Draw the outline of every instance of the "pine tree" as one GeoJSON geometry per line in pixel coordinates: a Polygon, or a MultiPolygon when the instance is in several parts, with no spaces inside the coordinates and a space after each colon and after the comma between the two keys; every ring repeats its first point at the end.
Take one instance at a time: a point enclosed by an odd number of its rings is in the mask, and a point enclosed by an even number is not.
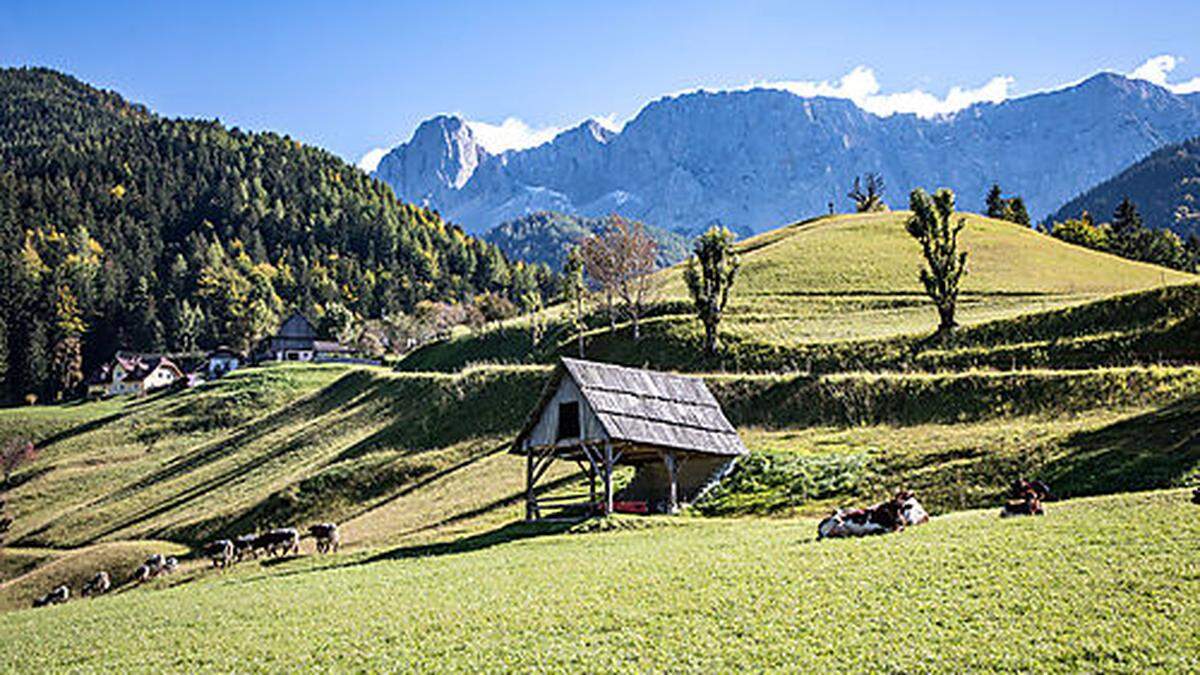
{"type": "Polygon", "coordinates": [[[579,358],[585,358],[584,334],[586,327],[584,321],[584,312],[587,290],[584,278],[584,262],[579,246],[573,246],[569,252],[563,268],[563,287],[564,299],[568,304],[570,310],[572,329],[576,337],[579,358]]]}
{"type": "Polygon", "coordinates": [[[1014,223],[1028,227],[1032,223],[1023,200],[1019,195],[1008,200],[1008,215],[1007,219],[1014,223]]]}
{"type": "Polygon", "coordinates": [[[1126,196],[1115,209],[1111,227],[1111,238],[1113,251],[1121,256],[1134,259],[1140,259],[1140,235],[1143,228],[1141,217],[1137,210],[1136,205],[1126,196]]]}
{"type": "Polygon", "coordinates": [[[991,218],[998,219],[1006,219],[1007,207],[1006,201],[1002,196],[1001,188],[998,184],[994,183],[988,193],[986,199],[986,215],[991,218]]]}

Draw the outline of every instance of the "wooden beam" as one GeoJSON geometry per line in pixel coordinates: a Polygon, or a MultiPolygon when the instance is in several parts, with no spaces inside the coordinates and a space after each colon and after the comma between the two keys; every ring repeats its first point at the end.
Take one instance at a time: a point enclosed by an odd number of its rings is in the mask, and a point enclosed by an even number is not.
{"type": "Polygon", "coordinates": [[[662,453],[662,457],[668,474],[669,481],[668,504],[668,512],[672,514],[677,513],[679,509],[678,502],[678,464],[674,450],[669,450],[662,453]]]}
{"type": "Polygon", "coordinates": [[[534,490],[533,471],[534,462],[532,449],[527,449],[526,458],[526,521],[530,521],[534,520],[535,504],[534,490]]]}
{"type": "Polygon", "coordinates": [[[613,511],[613,484],[612,480],[613,468],[613,458],[612,445],[610,440],[606,439],[604,444],[603,465],[604,495],[604,515],[611,515],[613,511]]]}

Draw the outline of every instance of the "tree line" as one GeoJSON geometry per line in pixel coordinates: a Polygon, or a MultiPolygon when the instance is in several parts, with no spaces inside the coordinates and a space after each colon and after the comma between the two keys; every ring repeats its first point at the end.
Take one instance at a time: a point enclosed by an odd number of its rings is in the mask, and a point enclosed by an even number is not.
{"type": "Polygon", "coordinates": [[[273,133],[246,133],[213,121],[164,119],[120,97],[48,69],[0,69],[0,400],[54,400],[77,392],[83,375],[118,349],[185,354],[225,344],[245,351],[273,330],[287,310],[297,309],[320,321],[330,312],[362,327],[385,319],[400,325],[425,301],[454,305],[464,322],[496,305],[531,306],[558,292],[559,278],[545,266],[509,262],[500,250],[443,221],[436,212],[399,202],[391,189],[329,153],[273,133]]]}

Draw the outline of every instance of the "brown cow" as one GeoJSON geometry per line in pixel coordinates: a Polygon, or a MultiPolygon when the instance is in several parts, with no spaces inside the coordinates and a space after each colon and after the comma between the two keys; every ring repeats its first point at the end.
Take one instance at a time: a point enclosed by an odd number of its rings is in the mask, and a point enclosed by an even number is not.
{"type": "Polygon", "coordinates": [[[101,571],[92,577],[81,589],[81,595],[85,597],[90,596],[103,594],[109,591],[111,587],[111,578],[107,572],[101,571]]]}
{"type": "Polygon", "coordinates": [[[1001,511],[1001,517],[1044,515],[1043,500],[1052,498],[1049,486],[1040,481],[1028,481],[1019,478],[1013,485],[1010,491],[1010,498],[1001,511]]]}

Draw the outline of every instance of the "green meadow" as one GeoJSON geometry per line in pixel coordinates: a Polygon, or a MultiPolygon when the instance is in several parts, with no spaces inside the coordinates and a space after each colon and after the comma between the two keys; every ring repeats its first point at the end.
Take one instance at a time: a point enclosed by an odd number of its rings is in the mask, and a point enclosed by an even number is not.
{"type": "MultiPolygon", "coordinates": [[[[619,517],[572,526],[521,524],[524,462],[507,451],[558,357],[574,349],[561,306],[544,310],[547,339],[533,346],[527,316],[421,348],[394,368],[292,364],[246,369],[195,389],[146,397],[0,410],[0,435],[35,440],[40,456],[15,475],[8,502],[16,523],[0,556],[0,670],[278,670],[292,668],[379,670],[713,671],[755,669],[933,672],[1200,670],[1199,510],[1182,488],[1200,484],[1200,279],[1071,246],[1011,224],[970,216],[963,243],[971,253],[958,333],[946,343],[928,341],[937,316],[917,288],[918,251],[902,229],[903,212],[815,219],[739,243],[744,266],[722,328],[723,356],[714,360],[699,355],[700,327],[687,311],[678,267],[659,272],[660,293],[637,343],[593,308],[587,336],[589,357],[702,375],[752,452],[708,498],[677,518],[619,517]],[[336,556],[248,562],[218,573],[189,553],[211,539],[326,520],[341,522],[346,550],[336,556]],[[816,518],[835,506],[871,503],[902,487],[912,489],[935,516],[930,524],[887,537],[814,542],[816,518]],[[1021,476],[1047,479],[1061,498],[1042,519],[999,520],[997,511],[1012,480],[1021,476]],[[101,568],[112,573],[119,589],[108,597],[32,611],[28,604],[61,582],[77,586],[101,568]],[[155,551],[185,558],[181,572],[136,588],[127,583],[135,565],[155,551]]],[[[578,489],[580,480],[560,465],[547,479],[550,492],[578,489]]]]}

